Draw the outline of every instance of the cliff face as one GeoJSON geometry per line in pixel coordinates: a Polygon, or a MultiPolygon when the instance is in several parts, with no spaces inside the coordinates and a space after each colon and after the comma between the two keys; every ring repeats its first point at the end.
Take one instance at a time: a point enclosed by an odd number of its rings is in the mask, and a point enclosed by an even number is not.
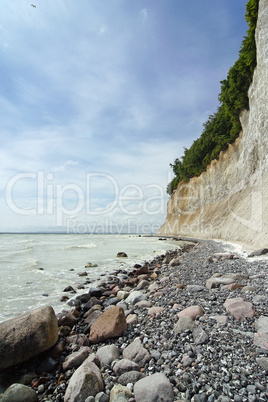
{"type": "Polygon", "coordinates": [[[241,115],[242,132],[234,144],[230,145],[228,149],[221,153],[218,160],[214,160],[200,176],[193,178],[187,183],[180,184],[170,197],[168,204],[166,221],[159,231],[158,235],[179,235],[184,236],[223,239],[229,241],[239,241],[251,244],[255,247],[268,246],[268,0],[260,0],[257,26],[256,31],[257,63],[249,93],[249,111],[244,111],[241,115]]]}

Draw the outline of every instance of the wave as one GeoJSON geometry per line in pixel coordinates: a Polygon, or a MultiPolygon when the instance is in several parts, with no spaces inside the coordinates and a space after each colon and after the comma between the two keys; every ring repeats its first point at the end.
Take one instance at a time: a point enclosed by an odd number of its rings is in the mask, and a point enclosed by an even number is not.
{"type": "Polygon", "coordinates": [[[66,248],[67,249],[85,249],[97,247],[95,243],[91,242],[83,245],[73,245],[66,248]]]}

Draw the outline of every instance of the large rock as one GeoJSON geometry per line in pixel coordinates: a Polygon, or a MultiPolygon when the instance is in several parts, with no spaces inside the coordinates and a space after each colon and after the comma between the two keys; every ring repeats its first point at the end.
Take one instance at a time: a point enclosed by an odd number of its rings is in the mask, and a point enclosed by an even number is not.
{"type": "Polygon", "coordinates": [[[148,351],[143,347],[140,339],[136,338],[134,341],[123,350],[123,358],[131,360],[138,364],[140,368],[143,368],[146,363],[150,360],[150,355],[148,351]]]}
{"type": "Polygon", "coordinates": [[[87,397],[96,395],[100,392],[104,390],[104,385],[101,374],[100,370],[91,360],[90,355],[84,362],[74,373],[71,378],[64,397],[64,402],[84,402],[87,397]]]}
{"type": "Polygon", "coordinates": [[[23,362],[47,350],[53,346],[58,339],[58,324],[56,316],[52,307],[47,306],[30,311],[0,324],[0,371],[7,368],[23,362]]]}
{"type": "Polygon", "coordinates": [[[39,400],[35,391],[29,387],[24,385],[15,383],[10,386],[5,392],[0,399],[1,399],[1,402],[35,402],[39,400]]]}
{"type": "Polygon", "coordinates": [[[235,319],[240,321],[246,318],[252,318],[255,314],[255,310],[252,304],[252,303],[244,301],[244,299],[240,297],[237,298],[227,299],[224,304],[224,308],[225,307],[227,312],[232,315],[235,319]]]}
{"type": "Polygon", "coordinates": [[[110,338],[120,337],[122,335],[123,331],[127,329],[127,325],[125,316],[124,311],[121,307],[117,306],[113,306],[98,317],[93,323],[90,330],[90,335],[89,339],[93,344],[102,342],[110,338]]]}
{"type": "Polygon", "coordinates": [[[173,390],[170,382],[164,374],[160,373],[157,373],[150,376],[148,376],[138,381],[134,386],[134,396],[136,402],[159,402],[163,401],[168,402],[173,402],[174,400],[173,390]]]}

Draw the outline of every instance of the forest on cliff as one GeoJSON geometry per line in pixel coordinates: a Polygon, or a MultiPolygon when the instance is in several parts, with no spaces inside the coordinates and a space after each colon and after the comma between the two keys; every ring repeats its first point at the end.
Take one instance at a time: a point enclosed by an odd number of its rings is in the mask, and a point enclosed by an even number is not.
{"type": "Polygon", "coordinates": [[[203,124],[204,129],[200,137],[194,141],[189,149],[184,148],[184,154],[181,158],[177,158],[171,166],[174,173],[174,178],[169,184],[167,188],[168,194],[171,194],[177,187],[180,181],[186,181],[195,176],[199,176],[203,172],[213,159],[217,158],[220,152],[226,149],[230,143],[234,142],[241,130],[241,125],[239,117],[242,111],[249,108],[248,91],[250,85],[252,81],[254,70],[256,66],[256,53],[255,32],[258,16],[258,10],[259,0],[249,0],[246,5],[246,12],[245,17],[249,27],[247,33],[242,42],[238,59],[228,71],[227,78],[221,81],[221,91],[219,95],[219,99],[220,105],[215,113],[209,116],[207,122],[203,124]]]}

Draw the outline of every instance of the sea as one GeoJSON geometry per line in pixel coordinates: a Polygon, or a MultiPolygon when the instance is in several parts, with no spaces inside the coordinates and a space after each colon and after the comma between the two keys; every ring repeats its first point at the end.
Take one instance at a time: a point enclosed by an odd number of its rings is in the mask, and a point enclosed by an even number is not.
{"type": "Polygon", "coordinates": [[[61,297],[67,294],[62,291],[71,284],[76,290],[78,295],[87,292],[90,287],[96,287],[106,276],[118,269],[129,270],[137,263],[141,264],[146,261],[150,261],[169,250],[180,248],[180,243],[173,239],[161,240],[157,237],[151,236],[101,234],[0,234],[0,270],[1,274],[0,287],[0,323],[29,310],[46,305],[51,305],[57,313],[69,306],[65,303],[60,302],[61,297]],[[84,289],[77,290],[78,284],[82,284],[87,280],[93,281],[84,289]],[[117,258],[117,252],[125,252],[128,258],[117,258]],[[97,267],[85,268],[85,264],[90,263],[97,264],[97,267]],[[81,278],[78,274],[86,271],[88,276],[81,278]]]}

